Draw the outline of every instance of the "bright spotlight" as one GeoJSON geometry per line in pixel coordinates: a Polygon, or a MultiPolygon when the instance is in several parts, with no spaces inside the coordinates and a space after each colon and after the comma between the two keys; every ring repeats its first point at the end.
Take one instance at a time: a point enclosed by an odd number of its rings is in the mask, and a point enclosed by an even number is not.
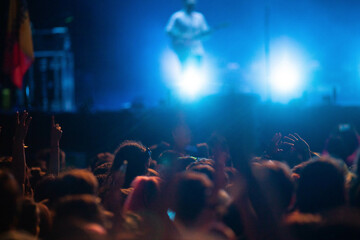
{"type": "Polygon", "coordinates": [[[197,61],[189,61],[184,65],[182,65],[175,54],[169,49],[165,50],[161,60],[161,63],[164,80],[170,91],[171,97],[175,97],[177,99],[185,102],[197,100],[205,96],[215,93],[217,90],[217,86],[214,79],[217,74],[212,58],[207,55],[204,57],[200,63],[197,61]]]}
{"type": "Polygon", "coordinates": [[[291,58],[287,56],[283,56],[279,61],[275,62],[273,66],[272,66],[270,78],[272,90],[277,93],[286,93],[286,94],[294,92],[299,86],[301,78],[300,66],[296,63],[295,59],[291,59],[291,58]]]}
{"type": "Polygon", "coordinates": [[[178,88],[180,96],[183,98],[191,99],[192,100],[200,96],[205,87],[206,82],[206,78],[204,69],[201,68],[196,66],[191,65],[186,67],[180,75],[178,82],[178,88]]]}
{"type": "Polygon", "coordinates": [[[297,43],[285,37],[274,41],[271,47],[269,63],[269,77],[270,97],[272,101],[278,102],[287,103],[293,99],[301,98],[308,81],[311,68],[308,64],[306,53],[297,43]]]}

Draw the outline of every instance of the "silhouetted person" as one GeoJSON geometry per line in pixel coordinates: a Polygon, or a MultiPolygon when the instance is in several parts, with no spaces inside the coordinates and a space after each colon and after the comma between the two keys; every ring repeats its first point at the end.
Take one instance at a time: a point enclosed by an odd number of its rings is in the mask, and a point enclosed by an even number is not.
{"type": "Polygon", "coordinates": [[[339,207],[345,204],[345,187],[344,185],[345,181],[343,173],[337,166],[333,160],[326,158],[322,158],[318,160],[311,162],[303,168],[300,174],[300,178],[298,182],[298,186],[296,198],[297,198],[297,206],[300,212],[313,213],[321,212],[339,207]]]}
{"type": "Polygon", "coordinates": [[[171,37],[173,49],[177,55],[182,66],[189,63],[190,61],[194,61],[196,63],[201,63],[204,53],[204,51],[201,39],[208,31],[209,29],[204,16],[200,13],[195,11],[196,0],[183,0],[184,8],[181,10],[176,12],[171,16],[169,21],[166,27],[167,34],[171,37]]]}

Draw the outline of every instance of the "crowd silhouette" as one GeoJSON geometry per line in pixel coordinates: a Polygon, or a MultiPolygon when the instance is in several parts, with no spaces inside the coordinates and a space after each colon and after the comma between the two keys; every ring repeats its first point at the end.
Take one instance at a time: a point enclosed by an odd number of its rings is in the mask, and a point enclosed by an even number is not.
{"type": "Polygon", "coordinates": [[[12,156],[0,158],[0,239],[87,239],[91,240],[102,239],[130,240],[141,239],[165,240],[200,239],[229,240],[244,239],[249,240],[272,239],[360,239],[360,186],[358,165],[360,149],[360,139],[355,128],[339,129],[329,135],[322,153],[313,152],[307,142],[297,133],[284,136],[280,133],[276,133],[261,156],[241,160],[241,167],[235,169],[233,163],[240,159],[233,159],[226,138],[214,133],[206,143],[192,143],[190,128],[182,121],[171,130],[173,140],[171,144],[163,142],[153,146],[145,146],[140,142],[129,140],[122,142],[113,153],[99,153],[86,169],[67,168],[65,158],[61,148],[62,127],[53,118],[49,126],[50,142],[47,151],[39,153],[37,160],[29,164],[25,157],[25,141],[32,119],[27,111],[15,116],[15,132],[12,145],[12,156]]]}

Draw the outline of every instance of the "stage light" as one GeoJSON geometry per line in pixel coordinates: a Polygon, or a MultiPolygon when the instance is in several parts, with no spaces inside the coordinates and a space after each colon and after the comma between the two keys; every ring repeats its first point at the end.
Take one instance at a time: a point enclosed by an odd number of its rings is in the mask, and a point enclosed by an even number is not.
{"type": "Polygon", "coordinates": [[[288,94],[293,92],[297,90],[300,84],[301,78],[301,74],[300,65],[295,61],[297,60],[286,55],[282,57],[275,62],[271,69],[270,78],[271,87],[274,93],[284,94],[288,94]]]}
{"type": "Polygon", "coordinates": [[[184,66],[181,65],[176,55],[170,50],[165,50],[161,60],[162,69],[164,80],[170,91],[171,97],[184,102],[192,102],[199,99],[203,97],[214,93],[217,91],[216,87],[217,87],[213,80],[217,74],[213,63],[208,56],[204,57],[201,63],[194,61],[190,61],[184,66]]]}
{"type": "Polygon", "coordinates": [[[302,97],[305,88],[307,84],[306,82],[309,76],[310,68],[306,62],[306,54],[299,45],[287,38],[282,38],[274,42],[271,47],[270,56],[269,83],[271,98],[272,101],[277,102],[286,103],[294,99],[302,97]]]}
{"type": "Polygon", "coordinates": [[[206,77],[205,70],[202,68],[198,66],[194,65],[189,65],[185,67],[178,80],[178,91],[180,95],[181,98],[185,100],[193,100],[201,96],[204,91],[206,87],[206,77]]]}

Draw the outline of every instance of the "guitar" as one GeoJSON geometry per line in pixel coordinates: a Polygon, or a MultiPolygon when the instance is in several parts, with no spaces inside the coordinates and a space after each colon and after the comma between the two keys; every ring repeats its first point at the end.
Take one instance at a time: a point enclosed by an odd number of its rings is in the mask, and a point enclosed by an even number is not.
{"type": "Polygon", "coordinates": [[[172,39],[172,44],[173,50],[177,53],[189,52],[191,51],[191,47],[194,43],[195,42],[200,40],[212,34],[217,31],[228,27],[230,23],[221,23],[211,28],[206,31],[203,31],[195,34],[191,36],[173,36],[172,39]]]}

